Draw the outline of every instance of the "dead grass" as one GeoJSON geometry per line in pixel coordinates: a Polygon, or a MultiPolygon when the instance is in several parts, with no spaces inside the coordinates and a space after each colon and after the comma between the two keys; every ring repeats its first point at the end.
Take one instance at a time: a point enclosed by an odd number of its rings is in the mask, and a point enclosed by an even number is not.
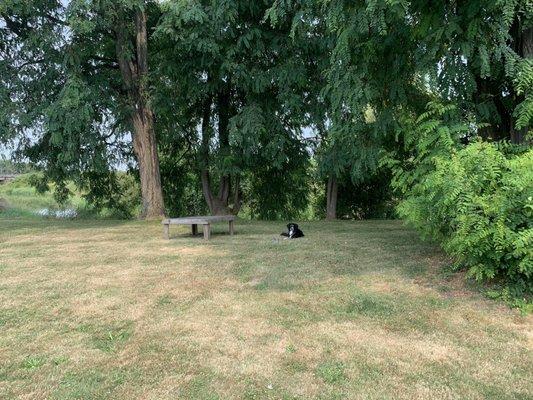
{"type": "Polygon", "coordinates": [[[389,398],[408,399],[524,399],[533,397],[533,317],[523,316],[499,303],[487,300],[455,276],[440,273],[446,262],[432,247],[419,241],[414,233],[395,221],[302,223],[307,237],[296,241],[274,241],[282,224],[240,222],[234,238],[224,234],[225,226],[218,227],[210,243],[188,236],[188,229],[174,230],[172,241],[161,240],[161,226],[156,223],[99,221],[57,222],[23,219],[0,219],[0,398],[39,399],[377,399],[389,398]]]}

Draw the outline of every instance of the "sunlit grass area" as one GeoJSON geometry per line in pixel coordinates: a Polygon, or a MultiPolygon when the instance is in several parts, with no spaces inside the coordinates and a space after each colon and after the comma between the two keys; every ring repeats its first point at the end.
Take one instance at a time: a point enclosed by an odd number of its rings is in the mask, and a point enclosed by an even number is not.
{"type": "Polygon", "coordinates": [[[210,243],[191,236],[185,227],[172,227],[171,240],[163,240],[161,226],[158,222],[62,221],[4,217],[0,219],[0,398],[38,399],[448,399],[525,399],[533,397],[533,337],[531,316],[525,316],[466,287],[461,276],[447,272],[446,262],[435,248],[420,241],[415,233],[396,221],[334,222],[300,223],[307,237],[291,241],[278,240],[283,223],[238,222],[236,236],[226,235],[227,225],[216,226],[210,243]]]}

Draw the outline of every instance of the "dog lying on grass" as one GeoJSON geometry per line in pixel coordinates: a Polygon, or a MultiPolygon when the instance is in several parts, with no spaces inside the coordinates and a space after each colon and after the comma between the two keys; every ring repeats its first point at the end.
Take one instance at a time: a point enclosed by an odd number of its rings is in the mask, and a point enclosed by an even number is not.
{"type": "Polygon", "coordinates": [[[283,236],[289,239],[304,237],[304,235],[303,231],[299,229],[297,224],[293,223],[289,223],[287,226],[288,231],[287,233],[285,232],[281,233],[281,236],[283,236]]]}

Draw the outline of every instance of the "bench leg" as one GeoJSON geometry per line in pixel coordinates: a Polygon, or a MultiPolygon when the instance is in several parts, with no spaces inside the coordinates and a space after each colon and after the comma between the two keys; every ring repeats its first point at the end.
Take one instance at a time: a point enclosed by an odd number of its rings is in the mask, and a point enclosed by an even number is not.
{"type": "Polygon", "coordinates": [[[192,227],[192,235],[195,236],[196,236],[198,232],[198,228],[197,224],[193,224],[191,225],[192,227]]]}
{"type": "Polygon", "coordinates": [[[164,224],[163,227],[163,238],[168,240],[169,238],[169,226],[171,225],[167,224],[164,224]]]}
{"type": "Polygon", "coordinates": [[[233,235],[234,233],[234,222],[235,221],[231,220],[229,222],[229,231],[230,235],[233,235]]]}
{"type": "Polygon", "coordinates": [[[203,227],[203,232],[204,238],[205,240],[209,240],[211,235],[211,231],[210,224],[204,224],[203,227]]]}

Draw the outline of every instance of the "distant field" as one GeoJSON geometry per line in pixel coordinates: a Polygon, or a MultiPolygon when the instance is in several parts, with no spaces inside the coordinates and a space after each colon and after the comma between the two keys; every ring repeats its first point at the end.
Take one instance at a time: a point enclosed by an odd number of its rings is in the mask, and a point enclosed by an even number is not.
{"type": "Polygon", "coordinates": [[[162,240],[160,223],[101,221],[58,221],[5,216],[0,218],[0,399],[21,399],[529,399],[533,397],[533,319],[466,288],[460,276],[446,273],[445,263],[435,248],[418,240],[416,234],[398,222],[382,221],[301,223],[307,237],[292,241],[277,241],[282,223],[239,222],[234,238],[224,234],[227,226],[216,227],[212,242],[190,237],[186,229],[174,228],[171,241],[162,240]]]}
{"type": "MultiPolygon", "coordinates": [[[[30,185],[29,180],[30,174],[20,175],[16,180],[4,184],[0,184],[0,199],[4,199],[7,203],[8,207],[1,215],[4,217],[8,216],[13,217],[29,217],[34,216],[37,211],[44,209],[56,210],[62,207],[54,200],[52,192],[47,192],[43,194],[37,193],[36,189],[30,185]]],[[[85,201],[77,193],[73,186],[71,191],[75,194],[71,198],[68,203],[62,206],[64,208],[81,208],[85,206],[85,201]]]]}

